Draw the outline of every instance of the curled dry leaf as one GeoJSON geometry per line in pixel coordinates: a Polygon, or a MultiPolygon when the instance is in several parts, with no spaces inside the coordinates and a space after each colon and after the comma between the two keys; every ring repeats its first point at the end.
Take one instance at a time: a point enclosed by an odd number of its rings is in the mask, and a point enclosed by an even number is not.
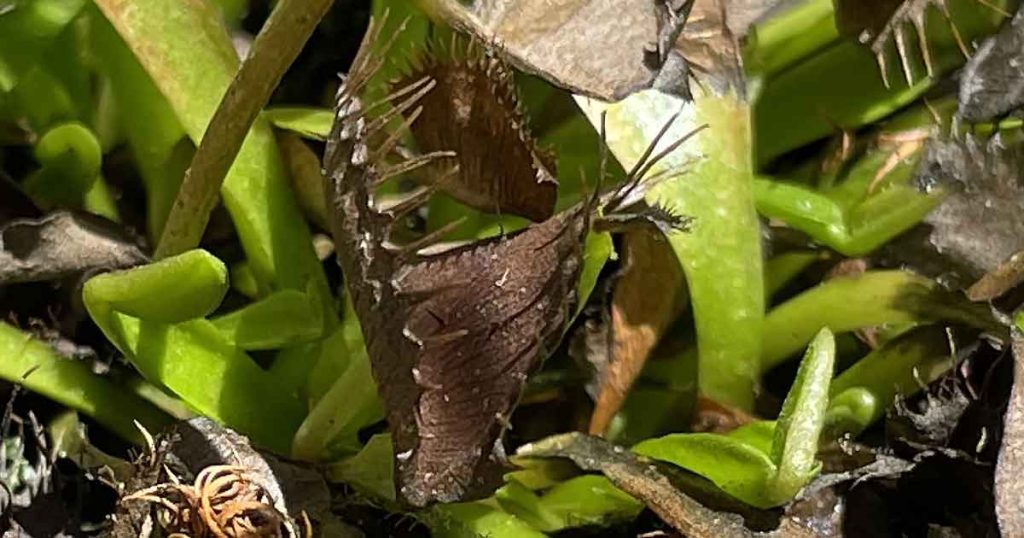
{"type": "MultiPolygon", "coordinates": [[[[467,8],[457,0],[430,0],[427,4],[439,15],[455,27],[487,43],[498,43],[515,66],[577,93],[605,100],[618,100],[631,93],[651,86],[662,73],[669,55],[664,43],[672,43],[690,10],[693,0],[565,0],[558,2],[543,0],[477,0],[467,8]]],[[[688,74],[684,73],[681,81],[684,85],[688,74]]]]}
{"type": "Polygon", "coordinates": [[[638,376],[651,352],[669,325],[680,313],[685,302],[680,292],[684,292],[682,271],[670,247],[660,233],[647,229],[638,229],[627,232],[624,237],[625,267],[614,289],[611,310],[610,353],[609,362],[600,374],[600,387],[589,427],[590,434],[603,435],[614,417],[622,407],[630,389],[638,376]],[[667,295],[675,296],[673,300],[664,300],[667,295]]]}
{"type": "Polygon", "coordinates": [[[967,64],[960,79],[959,107],[958,112],[959,116],[968,122],[981,123],[1001,117],[1024,105],[1024,73],[1018,66],[1024,59],[1024,7],[1021,7],[1010,23],[1005,26],[997,35],[986,40],[967,64]]]}
{"type": "MultiPolygon", "coordinates": [[[[384,400],[395,452],[397,492],[404,501],[416,506],[487,496],[501,481],[505,466],[500,438],[527,376],[557,343],[570,317],[593,200],[513,234],[430,255],[419,252],[433,237],[400,247],[389,244],[390,229],[400,216],[425,200],[432,190],[425,189],[386,209],[375,205],[373,188],[398,171],[431,164],[429,156],[389,166],[383,162],[398,141],[398,132],[385,137],[379,145],[368,141],[382,138],[389,118],[367,119],[360,95],[380,61],[368,54],[379,30],[371,30],[338,94],[337,117],[325,151],[326,193],[339,262],[361,324],[375,376],[384,400]]],[[[417,101],[433,87],[434,81],[421,79],[398,91],[405,97],[395,103],[395,114],[407,114],[406,126],[420,114],[417,101]]]]}
{"type": "Polygon", "coordinates": [[[656,466],[620,446],[614,445],[598,438],[576,433],[566,433],[522,446],[516,456],[548,458],[567,458],[584,470],[601,472],[619,488],[643,501],[653,511],[667,523],[686,536],[701,537],[742,537],[753,535],[743,525],[738,516],[722,514],[709,509],[674,487],[666,476],[660,472],[656,466]]]}
{"type": "Polygon", "coordinates": [[[999,527],[1004,536],[1024,536],[1024,483],[1020,478],[1024,470],[1024,336],[1017,330],[1013,336],[1012,353],[1014,361],[1013,375],[1014,380],[1006,413],[1004,417],[1003,437],[995,473],[995,496],[996,510],[999,527]]]}
{"type": "MultiPolygon", "coordinates": [[[[676,116],[672,116],[621,186],[607,193],[594,195],[561,213],[507,236],[503,235],[440,252],[424,249],[447,228],[399,247],[389,241],[394,224],[428,198],[435,188],[424,188],[385,208],[376,203],[374,188],[395,175],[429,165],[450,155],[445,151],[425,154],[396,164],[387,164],[401,133],[387,133],[390,116],[407,115],[402,126],[408,126],[423,112],[419,100],[434,88],[435,82],[423,77],[396,91],[391,98],[394,110],[369,122],[360,94],[381,62],[367,54],[379,31],[373,29],[368,36],[338,94],[337,115],[324,158],[326,196],[339,260],[361,325],[374,372],[384,400],[396,458],[396,486],[401,499],[414,506],[487,496],[501,483],[505,467],[501,438],[527,377],[556,346],[573,314],[586,237],[598,203],[603,213],[621,215],[635,205],[630,198],[643,189],[643,179],[657,161],[683,144],[694,131],[654,152],[676,116]]],[[[639,220],[668,227],[683,226],[686,221],[665,210],[640,212],[639,220]]]]}
{"type": "Polygon", "coordinates": [[[520,447],[516,456],[536,458],[567,458],[583,470],[601,472],[617,487],[642,501],[664,521],[683,535],[696,538],[753,537],[808,538],[816,535],[796,518],[784,518],[776,530],[765,533],[756,533],[745,527],[740,517],[734,514],[711,510],[674,486],[668,477],[656,465],[624,448],[595,437],[574,432],[555,436],[520,447]]]}
{"type": "Polygon", "coordinates": [[[450,46],[435,46],[416,60],[410,72],[395,82],[395,88],[407,87],[424,78],[432,79],[437,86],[421,98],[422,115],[409,127],[420,149],[425,152],[454,151],[458,170],[449,175],[445,170],[430,170],[424,177],[442,181],[439,187],[463,203],[482,211],[515,214],[537,221],[545,220],[553,214],[557,192],[554,156],[539,148],[531,134],[517,94],[512,71],[492,50],[484,50],[473,41],[453,40],[450,46]]]}
{"type": "Polygon", "coordinates": [[[745,96],[745,78],[740,58],[739,45],[730,25],[727,15],[729,2],[725,0],[694,0],[691,14],[674,45],[675,54],[669,58],[655,86],[684,97],[690,96],[689,91],[684,85],[688,72],[672,78],[667,71],[673,69],[688,71],[691,63],[699,81],[718,95],[733,92],[740,96],[745,96]]]}
{"type": "Polygon", "coordinates": [[[24,282],[55,280],[91,271],[120,269],[134,266],[148,261],[147,257],[133,240],[116,224],[105,219],[88,214],[57,211],[39,219],[17,219],[0,226],[0,285],[24,282]]]}

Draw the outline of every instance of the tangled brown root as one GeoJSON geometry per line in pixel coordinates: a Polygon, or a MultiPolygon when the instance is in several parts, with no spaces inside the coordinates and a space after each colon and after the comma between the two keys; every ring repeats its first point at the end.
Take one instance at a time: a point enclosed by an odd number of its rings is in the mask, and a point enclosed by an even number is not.
{"type": "MultiPolygon", "coordinates": [[[[140,501],[150,503],[156,511],[156,521],[173,537],[208,538],[282,538],[287,536],[286,517],[273,505],[274,501],[262,486],[250,479],[243,467],[224,465],[208,466],[198,474],[192,484],[184,484],[171,474],[170,481],[140,490],[124,497],[123,502],[140,501]]],[[[311,535],[307,524],[306,535],[311,535]]]]}

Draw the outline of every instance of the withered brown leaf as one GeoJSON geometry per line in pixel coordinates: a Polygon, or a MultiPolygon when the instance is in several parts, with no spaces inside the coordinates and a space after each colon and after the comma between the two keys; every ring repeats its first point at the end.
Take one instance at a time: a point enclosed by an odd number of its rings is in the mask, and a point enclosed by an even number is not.
{"type": "Polygon", "coordinates": [[[15,283],[54,280],[95,271],[125,268],[148,262],[148,258],[134,239],[120,225],[94,215],[79,212],[57,211],[38,219],[15,219],[0,226],[0,286],[15,283]]]}
{"type": "MultiPolygon", "coordinates": [[[[414,506],[487,496],[500,483],[505,464],[500,438],[527,376],[557,343],[570,316],[593,200],[506,237],[499,237],[434,255],[418,254],[414,248],[390,245],[390,229],[400,214],[424,199],[419,195],[387,211],[375,206],[373,188],[387,178],[390,170],[429,165],[429,158],[388,166],[382,164],[398,140],[396,132],[375,143],[387,129],[387,122],[369,118],[359,95],[380,62],[367,53],[378,32],[371,30],[339,92],[336,117],[324,159],[326,196],[337,253],[363,331],[374,374],[384,399],[396,460],[397,491],[403,500],[414,506]]],[[[424,77],[402,89],[395,109],[410,124],[423,110],[416,102],[436,84],[424,77]]]]}
{"type": "MultiPolygon", "coordinates": [[[[431,9],[453,26],[486,42],[499,42],[504,53],[516,67],[574,92],[606,100],[618,100],[636,91],[652,86],[667,64],[668,49],[689,13],[693,0],[476,0],[466,7],[458,0],[428,0],[431,9]]],[[[687,74],[681,78],[685,85],[687,74]]]]}
{"type": "Polygon", "coordinates": [[[1007,409],[1004,418],[1004,431],[995,473],[994,490],[996,511],[1000,529],[1004,536],[1019,536],[1024,532],[1024,486],[1019,478],[1024,467],[1024,402],[1024,338],[1019,331],[1015,331],[1012,337],[1012,354],[1014,362],[1014,380],[1007,409]]]}
{"type": "Polygon", "coordinates": [[[424,111],[410,129],[421,151],[455,151],[458,170],[449,176],[440,170],[431,170],[427,177],[444,178],[439,187],[461,202],[482,211],[519,215],[540,222],[553,214],[557,195],[556,162],[553,156],[539,147],[531,134],[517,93],[512,71],[494,52],[473,42],[453,39],[449,46],[435,46],[417,58],[410,72],[396,81],[395,87],[405,87],[427,76],[437,85],[420,100],[424,111]]]}
{"type": "Polygon", "coordinates": [[[680,313],[686,302],[682,296],[666,300],[666,294],[684,295],[686,290],[681,268],[663,237],[646,229],[633,229],[624,235],[625,264],[622,275],[616,283],[611,307],[610,362],[600,374],[600,387],[588,431],[594,435],[603,435],[614,417],[621,409],[632,386],[658,341],[670,324],[680,313]]]}
{"type": "Polygon", "coordinates": [[[1018,67],[1024,54],[1024,6],[1021,6],[1009,24],[1005,25],[999,33],[983,42],[974,56],[966,65],[960,79],[958,115],[967,122],[976,123],[986,122],[1008,114],[1024,105],[1024,75],[1018,67]]]}

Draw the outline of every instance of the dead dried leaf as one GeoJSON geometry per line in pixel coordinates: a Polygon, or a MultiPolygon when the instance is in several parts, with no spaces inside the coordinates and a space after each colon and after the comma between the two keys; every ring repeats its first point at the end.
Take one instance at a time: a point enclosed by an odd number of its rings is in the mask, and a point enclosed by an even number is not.
{"type": "Polygon", "coordinates": [[[785,9],[796,2],[792,0],[726,0],[726,20],[733,35],[738,39],[742,39],[754,23],[765,17],[769,17],[776,10],[785,9]]]}
{"type": "Polygon", "coordinates": [[[990,121],[1006,115],[1024,105],[1024,73],[1018,66],[1024,59],[1024,7],[1022,7],[1009,23],[996,35],[986,40],[975,53],[965,67],[960,79],[960,87],[958,115],[968,122],[979,123],[990,121]]]}
{"type": "Polygon", "coordinates": [[[641,500],[667,523],[686,536],[697,537],[745,537],[754,534],[745,528],[738,516],[719,513],[705,507],[673,486],[667,477],[660,472],[657,467],[620,446],[614,445],[598,438],[578,433],[566,433],[522,446],[516,454],[523,457],[568,458],[583,470],[603,472],[617,487],[641,500]]]}
{"type": "Polygon", "coordinates": [[[647,0],[562,0],[554,3],[543,0],[510,0],[478,1],[467,11],[454,0],[441,0],[452,11],[458,13],[456,20],[466,21],[460,27],[480,37],[483,41],[500,43],[517,67],[542,76],[577,93],[583,93],[607,100],[619,99],[652,83],[656,74],[645,51],[656,41],[657,23],[653,3],[647,0]],[[594,53],[596,43],[604,46],[599,55],[594,53]]]}
{"type": "Polygon", "coordinates": [[[613,102],[637,91],[651,87],[689,99],[691,77],[716,92],[733,91],[743,94],[745,87],[736,38],[727,23],[726,10],[738,15],[736,28],[743,30],[754,13],[763,13],[772,2],[733,2],[734,6],[720,0],[563,0],[553,3],[546,0],[478,0],[470,7],[464,7],[456,0],[427,0],[430,9],[454,27],[483,41],[496,43],[516,67],[575,93],[613,102]]]}
{"type": "Polygon", "coordinates": [[[1024,336],[1018,331],[1013,334],[1012,354],[1014,361],[1014,382],[1004,420],[1003,437],[995,473],[995,494],[996,510],[1000,530],[1004,536],[1024,536],[1024,482],[1020,479],[1024,471],[1024,336]]]}
{"type": "Polygon", "coordinates": [[[601,472],[617,487],[642,501],[664,521],[685,536],[696,538],[754,537],[771,538],[809,538],[817,535],[796,518],[783,518],[776,530],[765,533],[756,533],[745,527],[741,518],[735,514],[709,509],[674,486],[668,477],[654,464],[622,447],[589,435],[574,432],[554,436],[520,447],[516,456],[539,458],[567,458],[583,470],[601,472]]]}
{"type": "Polygon", "coordinates": [[[428,152],[450,150],[455,152],[458,169],[453,175],[446,175],[444,170],[432,170],[423,177],[442,181],[438,186],[460,201],[481,211],[514,214],[540,222],[553,214],[557,195],[556,162],[552,155],[540,148],[531,134],[518,97],[511,69],[491,50],[484,50],[477,44],[454,39],[450,46],[437,46],[416,60],[410,72],[395,83],[394,87],[406,87],[426,77],[437,85],[421,99],[422,113],[410,128],[421,151],[428,152]]]}
{"type": "Polygon", "coordinates": [[[15,283],[55,280],[92,271],[119,269],[135,266],[149,260],[132,238],[119,226],[105,219],[88,214],[58,211],[39,219],[20,219],[11,221],[0,227],[0,285],[15,283]]]}
{"type": "Polygon", "coordinates": [[[917,174],[919,184],[924,191],[942,187],[953,193],[924,220],[932,229],[928,240],[934,248],[970,271],[970,277],[976,278],[998,267],[1015,253],[1024,250],[1024,205],[1024,177],[1019,173],[1024,167],[1024,145],[1018,142],[1010,143],[997,135],[986,141],[970,136],[963,140],[933,140],[928,143],[917,174]]]}
{"type": "Polygon", "coordinates": [[[967,291],[968,298],[973,301],[990,301],[1000,297],[1024,282],[1024,250],[1013,255],[1006,261],[985,275],[971,286],[967,291]]]}
{"type": "Polygon", "coordinates": [[[624,237],[625,265],[620,278],[616,283],[611,309],[610,362],[600,374],[600,388],[588,429],[592,435],[603,435],[624,403],[629,391],[654,347],[672,321],[678,317],[685,303],[682,271],[670,247],[660,234],[648,228],[628,231],[624,237]]]}

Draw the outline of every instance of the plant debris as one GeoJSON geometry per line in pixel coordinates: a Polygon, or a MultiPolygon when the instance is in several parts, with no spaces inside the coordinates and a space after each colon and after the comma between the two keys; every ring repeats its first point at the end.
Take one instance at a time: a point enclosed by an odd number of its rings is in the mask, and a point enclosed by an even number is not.
{"type": "Polygon", "coordinates": [[[497,52],[470,41],[453,38],[450,45],[436,45],[414,61],[411,71],[392,85],[396,88],[412,87],[416,81],[429,79],[437,85],[420,99],[419,117],[409,126],[421,152],[454,151],[458,170],[446,174],[447,159],[424,175],[437,182],[438,187],[466,205],[485,212],[519,215],[540,222],[553,215],[557,194],[556,163],[552,154],[540,148],[530,133],[510,68],[498,56],[497,52]]]}
{"type": "Polygon", "coordinates": [[[976,123],[986,122],[1001,118],[1024,105],[1024,74],[1017,66],[1024,61],[1024,7],[1021,7],[1011,21],[996,35],[984,41],[967,64],[960,78],[960,86],[958,115],[967,122],[976,123]]]}
{"type": "Polygon", "coordinates": [[[143,501],[156,505],[159,512],[158,519],[166,532],[186,534],[190,536],[261,537],[283,537],[284,516],[275,509],[266,492],[248,478],[244,468],[229,466],[211,466],[199,473],[193,484],[182,484],[177,477],[171,475],[171,482],[157,485],[133,493],[123,498],[124,502],[143,501]]]}
{"type": "Polygon", "coordinates": [[[944,189],[950,196],[926,217],[923,226],[886,248],[886,259],[896,263],[909,263],[926,274],[932,274],[954,285],[966,287],[1000,266],[1014,254],[1024,249],[1024,220],[1016,217],[1024,212],[1024,181],[1018,172],[1024,164],[1024,144],[997,135],[987,140],[972,136],[962,139],[934,139],[928,142],[917,171],[918,186],[925,191],[944,189]]]}
{"type": "MultiPolygon", "coordinates": [[[[452,25],[486,43],[497,42],[515,66],[526,72],[536,74],[570,91],[606,100],[618,100],[633,92],[652,86],[658,78],[669,75],[665,68],[672,47],[694,4],[694,0],[659,0],[653,3],[648,0],[573,0],[556,4],[540,0],[515,1],[505,0],[478,0],[466,8],[456,0],[436,0],[433,5],[452,25]],[[600,46],[600,54],[593,53],[600,46]]],[[[690,71],[671,73],[677,86],[687,86],[690,71]]]]}
{"type": "Polygon", "coordinates": [[[752,535],[745,528],[738,517],[721,514],[710,510],[675,488],[665,476],[654,466],[623,448],[597,438],[578,433],[567,433],[522,446],[516,454],[522,457],[567,458],[584,470],[602,472],[618,487],[643,501],[666,522],[685,535],[697,537],[735,537],[752,535]]]}
{"type": "Polygon", "coordinates": [[[662,334],[681,312],[685,303],[685,297],[665,299],[665,290],[685,290],[682,271],[667,242],[659,235],[652,234],[648,229],[638,229],[626,233],[624,238],[625,262],[621,275],[616,282],[612,300],[609,341],[605,347],[608,351],[608,363],[599,373],[599,388],[588,431],[594,435],[603,435],[614,417],[622,407],[632,386],[662,334]]]}
{"type": "Polygon", "coordinates": [[[200,417],[174,426],[170,431],[152,438],[146,451],[135,464],[135,474],[125,485],[126,495],[121,499],[134,529],[142,529],[155,522],[168,532],[183,532],[190,536],[235,537],[310,537],[315,529],[322,536],[355,536],[354,531],[330,514],[330,495],[321,475],[312,469],[298,467],[252,449],[246,438],[208,419],[200,417]],[[150,510],[139,511],[139,504],[153,508],[156,518],[150,521],[150,510]]]}
{"type": "Polygon", "coordinates": [[[1013,385],[1003,424],[1002,442],[995,472],[995,502],[1000,531],[1005,536],[1013,536],[1024,535],[1024,484],[1021,480],[1021,475],[1024,470],[1024,406],[1024,338],[1020,331],[1014,331],[1011,354],[1013,359],[1013,385]]]}
{"type": "Polygon", "coordinates": [[[133,240],[117,225],[103,218],[87,214],[57,211],[39,219],[17,219],[0,226],[0,285],[16,283],[54,280],[96,271],[127,268],[147,262],[148,258],[133,240]]]}
{"type": "MultiPolygon", "coordinates": [[[[391,176],[394,168],[404,170],[432,162],[423,158],[385,168],[381,162],[398,139],[392,134],[377,148],[367,144],[386,126],[381,118],[365,124],[359,92],[372,74],[372,63],[361,53],[338,95],[337,117],[324,159],[337,255],[363,329],[371,362],[385,402],[396,455],[396,483],[400,498],[415,506],[486,496],[501,483],[505,465],[501,438],[527,377],[555,348],[575,310],[576,290],[592,215],[600,202],[607,214],[626,210],[652,164],[690,138],[690,133],[654,154],[660,135],[620,188],[602,197],[598,192],[567,210],[510,235],[502,235],[430,255],[421,250],[437,237],[437,233],[395,248],[388,240],[395,219],[424,201],[432,190],[420,190],[390,208],[375,207],[372,189],[391,176]]],[[[400,114],[412,109],[404,126],[419,116],[418,98],[433,89],[433,83],[420,80],[398,93],[413,94],[395,107],[400,114]]],[[[665,211],[655,211],[647,220],[667,217],[667,227],[681,225],[682,220],[665,211]]],[[[377,38],[370,32],[367,43],[377,38]]]]}

